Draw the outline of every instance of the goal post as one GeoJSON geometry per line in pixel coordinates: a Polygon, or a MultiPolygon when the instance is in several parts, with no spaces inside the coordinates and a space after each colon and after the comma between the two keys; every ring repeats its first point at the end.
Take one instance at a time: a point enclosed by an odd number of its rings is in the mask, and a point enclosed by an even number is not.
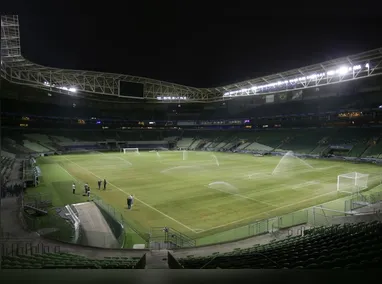
{"type": "Polygon", "coordinates": [[[139,148],[122,148],[124,154],[132,153],[136,155],[140,155],[139,148]]]}
{"type": "Polygon", "coordinates": [[[368,188],[368,181],[369,175],[356,172],[351,172],[353,173],[342,174],[337,176],[337,192],[341,192],[345,193],[354,194],[368,188]]]}

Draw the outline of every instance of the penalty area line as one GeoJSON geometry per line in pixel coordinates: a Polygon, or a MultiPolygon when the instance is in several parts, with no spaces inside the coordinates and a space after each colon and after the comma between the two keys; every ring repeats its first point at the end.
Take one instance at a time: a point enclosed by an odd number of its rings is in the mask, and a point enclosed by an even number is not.
{"type": "MultiPolygon", "coordinates": [[[[177,220],[168,215],[161,211],[148,204],[141,200],[135,197],[135,201],[136,200],[144,205],[149,208],[159,213],[169,219],[180,225],[189,230],[195,233],[198,231],[191,228],[177,220]]],[[[86,171],[92,175],[99,179],[101,179],[102,178],[98,176],[92,172],[76,163],[65,157],[64,157],[66,160],[72,163],[78,167],[86,171]]],[[[125,191],[109,182],[107,183],[119,191],[120,191],[126,195],[129,195],[125,191]]],[[[64,170],[67,172],[69,171],[64,170]]]]}
{"type": "MultiPolygon", "coordinates": [[[[263,201],[261,201],[251,198],[250,197],[239,194],[226,192],[226,191],[218,189],[214,189],[216,190],[224,193],[234,195],[232,196],[237,196],[241,198],[250,200],[255,202],[258,203],[262,204],[276,208],[277,206],[274,205],[263,201]]],[[[212,189],[210,187],[205,185],[205,187],[212,189]]]]}
{"type": "Polygon", "coordinates": [[[127,160],[123,158],[119,157],[116,158],[118,158],[127,164],[127,165],[132,166],[133,164],[127,160]]]}
{"type": "MultiPolygon", "coordinates": [[[[277,210],[280,209],[286,208],[303,203],[307,201],[313,200],[324,196],[336,193],[337,192],[331,192],[323,194],[314,197],[302,200],[298,202],[289,204],[284,206],[278,207],[276,208],[263,213],[252,216],[247,217],[234,221],[217,226],[205,230],[202,232],[205,232],[220,228],[233,224],[237,223],[250,219],[254,218],[257,216],[264,214],[264,213],[269,215],[269,213],[277,210]]],[[[257,220],[260,221],[262,220],[257,220]]]]}

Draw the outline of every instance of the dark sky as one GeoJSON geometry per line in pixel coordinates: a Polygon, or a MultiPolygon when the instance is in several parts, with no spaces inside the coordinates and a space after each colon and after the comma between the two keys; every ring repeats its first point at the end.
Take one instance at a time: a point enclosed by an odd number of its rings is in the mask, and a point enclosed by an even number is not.
{"type": "MultiPolygon", "coordinates": [[[[177,1],[178,5],[171,5],[164,1],[143,1],[133,5],[124,3],[107,6],[108,1],[104,1],[100,4],[77,6],[63,11],[58,7],[41,5],[37,8],[26,2],[24,12],[20,13],[22,52],[27,58],[40,64],[56,67],[121,73],[142,76],[199,87],[213,87],[299,67],[376,48],[382,47],[382,37],[378,28],[382,23],[381,18],[346,12],[329,14],[321,13],[305,13],[299,10],[286,10],[282,13],[260,7],[253,0],[244,6],[235,1],[229,7],[218,1],[213,6],[206,0],[203,6],[193,7],[186,1],[177,1]]],[[[67,9],[71,1],[65,1],[67,9]]]]}

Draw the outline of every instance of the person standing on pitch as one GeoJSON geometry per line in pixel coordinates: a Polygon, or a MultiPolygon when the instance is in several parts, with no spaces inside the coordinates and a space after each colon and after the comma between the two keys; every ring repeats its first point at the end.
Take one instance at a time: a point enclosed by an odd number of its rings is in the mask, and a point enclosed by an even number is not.
{"type": "Polygon", "coordinates": [[[131,195],[131,207],[133,207],[134,201],[134,195],[131,195]]]}
{"type": "Polygon", "coordinates": [[[102,180],[98,180],[98,188],[100,191],[101,188],[102,180]]]}
{"type": "Polygon", "coordinates": [[[73,181],[72,188],[72,193],[75,194],[76,186],[74,182],[73,181]]]}
{"type": "Polygon", "coordinates": [[[132,197],[130,194],[127,199],[127,205],[129,211],[131,208],[132,201],[132,197]]]}
{"type": "Polygon", "coordinates": [[[106,188],[107,182],[105,178],[103,182],[104,188],[102,189],[106,190],[106,188]]]}

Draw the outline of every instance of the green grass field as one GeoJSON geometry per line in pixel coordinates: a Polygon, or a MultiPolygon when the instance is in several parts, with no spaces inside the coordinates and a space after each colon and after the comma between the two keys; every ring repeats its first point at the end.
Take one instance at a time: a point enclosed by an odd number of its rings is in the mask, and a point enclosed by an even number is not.
{"type": "MultiPolygon", "coordinates": [[[[30,192],[51,192],[54,205],[59,206],[88,200],[82,196],[84,182],[89,183],[92,193],[99,196],[124,216],[130,226],[140,232],[147,234],[152,227],[171,227],[195,239],[201,240],[200,244],[209,242],[217,234],[259,220],[281,215],[343,197],[336,189],[337,175],[356,171],[369,175],[369,186],[373,184],[373,177],[380,177],[380,170],[377,166],[369,164],[358,164],[320,160],[301,160],[292,156],[284,157],[256,157],[244,154],[199,152],[162,151],[158,152],[127,153],[96,153],[42,157],[37,160],[42,172],[42,184],[36,189],[31,189],[30,192]],[[129,193],[135,196],[134,210],[126,210],[126,200],[129,193]],[[106,191],[97,189],[97,180],[105,178],[109,183],[106,191]],[[71,184],[74,180],[77,185],[77,192],[74,196],[71,191],[71,184]]],[[[138,236],[130,237],[130,241],[141,243],[138,236]]]]}

